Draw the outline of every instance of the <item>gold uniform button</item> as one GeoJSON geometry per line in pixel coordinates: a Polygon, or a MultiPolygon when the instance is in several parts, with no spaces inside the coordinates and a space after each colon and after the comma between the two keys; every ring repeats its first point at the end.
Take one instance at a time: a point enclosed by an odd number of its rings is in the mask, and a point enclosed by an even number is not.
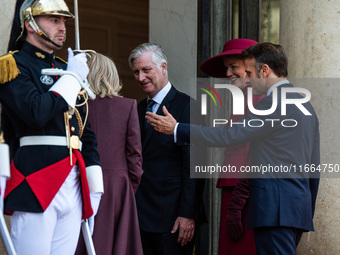
{"type": "Polygon", "coordinates": [[[71,131],[74,132],[75,132],[75,127],[71,127],[71,131]]]}

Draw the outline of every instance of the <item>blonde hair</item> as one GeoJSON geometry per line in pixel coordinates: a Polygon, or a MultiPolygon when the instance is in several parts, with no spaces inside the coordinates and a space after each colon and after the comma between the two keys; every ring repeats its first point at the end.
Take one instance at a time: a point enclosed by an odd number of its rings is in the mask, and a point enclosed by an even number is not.
{"type": "Polygon", "coordinates": [[[101,98],[113,96],[119,96],[119,92],[122,88],[122,85],[118,75],[118,72],[115,64],[113,60],[106,56],[102,54],[93,52],[87,52],[89,59],[88,63],[90,68],[90,70],[87,78],[90,85],[91,89],[95,94],[101,98]]]}

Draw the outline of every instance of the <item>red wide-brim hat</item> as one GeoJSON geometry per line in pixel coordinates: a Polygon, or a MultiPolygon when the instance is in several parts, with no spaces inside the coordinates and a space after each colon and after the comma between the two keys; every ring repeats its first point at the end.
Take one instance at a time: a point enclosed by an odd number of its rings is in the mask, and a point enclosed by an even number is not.
{"type": "Polygon", "coordinates": [[[213,77],[217,77],[219,78],[226,77],[226,70],[223,61],[223,57],[229,55],[239,55],[241,54],[243,50],[248,48],[252,45],[257,44],[258,42],[248,39],[233,39],[228,41],[224,44],[223,51],[219,54],[213,57],[208,59],[204,62],[201,64],[200,69],[206,74],[213,77]]]}

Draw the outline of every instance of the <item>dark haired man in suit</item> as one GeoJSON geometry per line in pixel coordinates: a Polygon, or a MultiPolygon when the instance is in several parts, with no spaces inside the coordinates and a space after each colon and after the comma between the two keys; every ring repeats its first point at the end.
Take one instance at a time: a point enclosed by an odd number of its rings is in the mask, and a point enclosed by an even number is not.
{"type": "MultiPolygon", "coordinates": [[[[287,104],[286,115],[282,114],[281,95],[288,90],[292,90],[293,86],[286,78],[288,61],[282,46],[266,42],[253,45],[242,53],[244,60],[248,81],[253,88],[254,95],[266,95],[256,106],[256,110],[266,110],[271,109],[273,102],[273,94],[277,92],[277,109],[265,117],[251,113],[238,122],[249,123],[250,120],[261,120],[264,124],[259,127],[248,125],[234,125],[228,128],[224,127],[219,128],[198,126],[179,123],[163,108],[165,116],[159,116],[152,113],[147,114],[151,117],[146,117],[156,130],[166,134],[176,134],[178,144],[189,144],[190,139],[203,141],[210,146],[229,146],[250,140],[251,162],[252,166],[258,167],[265,166],[284,169],[293,169],[289,172],[267,173],[257,178],[249,178],[250,191],[249,206],[248,227],[253,228],[257,253],[263,255],[271,255],[275,254],[288,255],[296,254],[296,248],[304,231],[314,231],[313,218],[319,182],[319,171],[312,173],[307,168],[317,168],[320,164],[320,144],[318,119],[311,104],[307,102],[302,105],[310,114],[309,116],[294,104],[287,104]],[[287,127],[281,124],[286,119],[295,120],[293,127],[287,127]],[[300,171],[300,166],[307,166],[306,171],[300,171]],[[276,121],[267,121],[269,118],[276,121]]],[[[298,92],[286,93],[288,99],[301,102],[302,97],[298,92]]]]}

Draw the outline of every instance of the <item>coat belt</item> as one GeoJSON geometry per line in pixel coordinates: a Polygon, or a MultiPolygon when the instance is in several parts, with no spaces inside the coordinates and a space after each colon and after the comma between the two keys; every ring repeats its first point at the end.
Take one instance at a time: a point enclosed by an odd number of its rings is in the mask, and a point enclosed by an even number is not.
{"type": "MultiPolygon", "coordinates": [[[[20,147],[27,146],[49,145],[52,146],[68,146],[66,136],[60,136],[41,135],[37,136],[25,136],[20,138],[20,147]]],[[[79,143],[79,148],[81,149],[82,144],[80,140],[79,143]]]]}

